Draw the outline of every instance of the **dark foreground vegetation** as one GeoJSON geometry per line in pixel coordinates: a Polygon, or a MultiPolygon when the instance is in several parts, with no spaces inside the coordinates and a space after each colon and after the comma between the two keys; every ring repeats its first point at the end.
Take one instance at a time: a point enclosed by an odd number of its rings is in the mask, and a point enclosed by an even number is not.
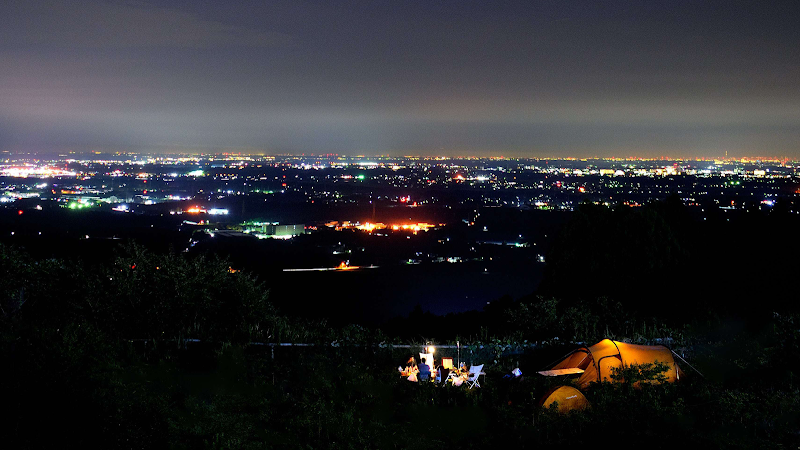
{"type": "Polygon", "coordinates": [[[116,448],[403,448],[422,446],[473,448],[645,447],[796,448],[800,442],[800,323],[793,277],[799,268],[792,244],[760,247],[758,262],[748,262],[736,246],[750,247],[757,232],[791,226],[792,220],[758,213],[729,227],[726,221],[702,227],[680,207],[666,203],[635,210],[584,207],[569,224],[549,257],[548,277],[539,296],[495,301],[482,312],[441,318],[419,311],[378,331],[357,326],[331,327],[327,323],[284,316],[270,305],[267,289],[247,274],[214,257],[152,253],[134,245],[122,246],[113,263],[31,258],[22,250],[0,245],[0,388],[6,412],[2,434],[10,449],[54,446],[116,448]],[[618,375],[623,382],[596,384],[585,393],[593,407],[564,416],[538,407],[538,400],[551,385],[565,381],[535,376],[535,372],[576,346],[568,341],[595,342],[605,337],[643,342],[666,336],[703,376],[678,361],[687,375],[677,384],[635,382],[659,377],[657,371],[630,368],[618,375]],[[479,390],[411,383],[399,377],[395,368],[417,350],[391,346],[403,342],[422,343],[433,339],[438,345],[452,342],[484,346],[470,353],[471,362],[486,364],[487,377],[479,390]],[[284,348],[261,344],[300,341],[314,346],[284,348]],[[525,376],[514,381],[501,378],[516,366],[525,376]],[[733,276],[723,271],[736,266],[733,276]]]}

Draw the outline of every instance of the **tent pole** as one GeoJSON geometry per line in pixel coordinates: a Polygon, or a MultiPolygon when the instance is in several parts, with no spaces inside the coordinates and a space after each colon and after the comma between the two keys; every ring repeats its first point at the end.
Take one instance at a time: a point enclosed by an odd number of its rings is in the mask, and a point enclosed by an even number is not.
{"type": "Polygon", "coordinates": [[[690,364],[682,357],[672,350],[669,350],[682,361],[685,363],[702,377],[705,378],[704,375],[695,368],[690,364]]]}

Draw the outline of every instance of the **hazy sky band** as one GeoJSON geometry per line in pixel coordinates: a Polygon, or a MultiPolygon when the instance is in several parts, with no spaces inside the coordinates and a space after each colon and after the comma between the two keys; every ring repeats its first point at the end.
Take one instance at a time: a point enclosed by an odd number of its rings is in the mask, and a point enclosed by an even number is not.
{"type": "Polygon", "coordinates": [[[87,2],[31,1],[3,1],[0,19],[0,148],[26,151],[103,147],[134,150],[243,147],[267,151],[422,154],[560,155],[713,156],[729,151],[731,155],[800,156],[800,6],[793,2],[680,1],[606,2],[303,2],[87,2]]]}

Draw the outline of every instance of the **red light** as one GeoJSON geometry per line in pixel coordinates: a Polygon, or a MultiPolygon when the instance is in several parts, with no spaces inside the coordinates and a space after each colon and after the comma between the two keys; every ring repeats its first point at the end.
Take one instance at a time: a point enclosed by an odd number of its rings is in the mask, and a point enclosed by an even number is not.
{"type": "Polygon", "coordinates": [[[23,214],[23,210],[18,210],[18,215],[22,215],[23,214]]]}
{"type": "Polygon", "coordinates": [[[132,270],[136,268],[136,266],[134,263],[131,267],[132,270]]]}

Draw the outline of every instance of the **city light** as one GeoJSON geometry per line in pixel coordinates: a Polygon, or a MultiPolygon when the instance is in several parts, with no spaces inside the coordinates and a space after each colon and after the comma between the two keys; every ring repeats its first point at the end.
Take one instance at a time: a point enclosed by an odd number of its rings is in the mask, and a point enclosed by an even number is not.
{"type": "Polygon", "coordinates": [[[24,166],[20,167],[16,166],[4,167],[0,168],[0,176],[4,176],[16,178],[23,178],[34,177],[41,178],[64,177],[75,177],[78,173],[71,171],[49,166],[24,166]]]}

